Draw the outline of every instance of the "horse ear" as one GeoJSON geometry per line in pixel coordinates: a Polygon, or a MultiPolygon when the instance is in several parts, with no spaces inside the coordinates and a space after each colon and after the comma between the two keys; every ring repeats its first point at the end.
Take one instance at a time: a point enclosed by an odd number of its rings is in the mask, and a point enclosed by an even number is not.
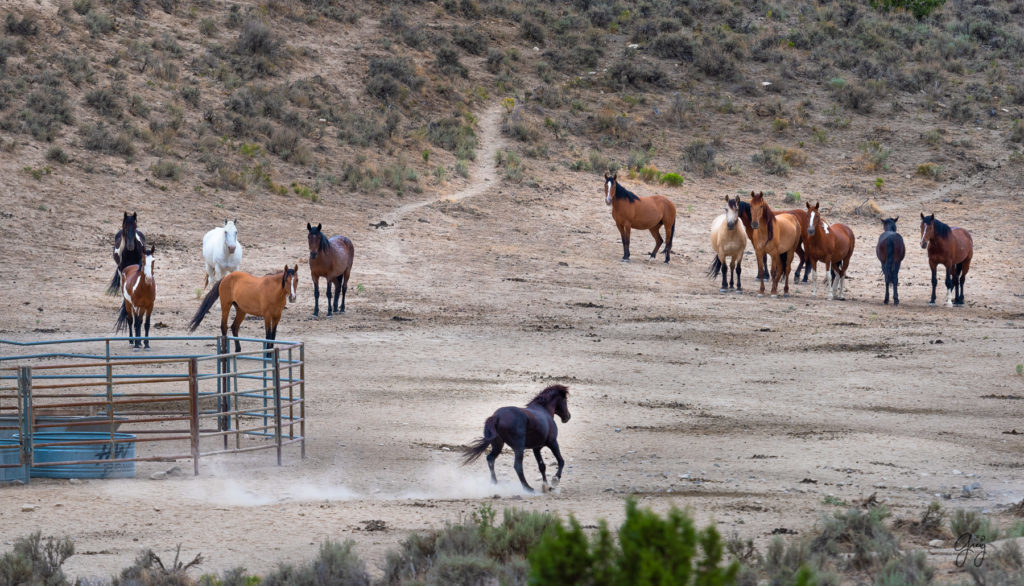
{"type": "Polygon", "coordinates": [[[317,227],[317,231],[321,231],[322,229],[322,224],[318,223],[317,227]]]}
{"type": "Polygon", "coordinates": [[[898,222],[899,216],[896,216],[893,220],[894,223],[898,222]]]}
{"type": "Polygon", "coordinates": [[[133,212],[132,217],[133,219],[137,219],[137,212],[133,212]]]}
{"type": "Polygon", "coordinates": [[[920,213],[920,214],[922,221],[926,218],[925,217],[923,213],[920,213]]]}
{"type": "Polygon", "coordinates": [[[311,232],[312,232],[312,227],[308,221],[307,223],[307,230],[311,232]]]}
{"type": "Polygon", "coordinates": [[[128,217],[128,215],[126,211],[124,213],[124,219],[127,219],[128,217]]]}

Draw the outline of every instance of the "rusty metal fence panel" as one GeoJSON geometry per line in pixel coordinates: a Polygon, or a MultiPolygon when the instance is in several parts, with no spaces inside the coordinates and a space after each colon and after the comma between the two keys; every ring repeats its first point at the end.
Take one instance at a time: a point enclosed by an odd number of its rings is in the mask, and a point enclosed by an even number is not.
{"type": "Polygon", "coordinates": [[[266,340],[228,337],[153,337],[150,341],[184,350],[177,354],[141,356],[131,351],[117,352],[117,345],[127,343],[130,338],[98,338],[19,342],[0,339],[0,480],[29,480],[32,471],[58,466],[192,460],[194,475],[199,473],[200,459],[214,455],[274,449],[280,466],[286,446],[296,445],[305,459],[305,346],[300,342],[277,341],[268,349],[266,340]],[[34,453],[41,449],[68,446],[80,447],[87,453],[94,447],[92,457],[34,463],[34,453]],[[52,431],[95,432],[86,439],[55,440],[52,431]],[[241,353],[228,351],[235,340],[243,344],[241,353]]]}

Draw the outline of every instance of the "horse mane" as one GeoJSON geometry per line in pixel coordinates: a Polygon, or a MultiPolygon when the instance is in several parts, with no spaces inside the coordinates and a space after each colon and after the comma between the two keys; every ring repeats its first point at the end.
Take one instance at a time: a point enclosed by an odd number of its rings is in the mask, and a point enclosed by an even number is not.
{"type": "Polygon", "coordinates": [[[764,221],[766,225],[767,231],[767,236],[769,241],[773,240],[774,232],[774,227],[775,219],[774,215],[766,202],[763,202],[763,209],[764,221]]]}
{"type": "Polygon", "coordinates": [[[933,230],[935,235],[940,238],[948,238],[951,234],[951,227],[948,225],[940,221],[932,216],[932,220],[933,230]]]}
{"type": "Polygon", "coordinates": [[[739,211],[738,213],[741,218],[745,217],[748,221],[752,220],[751,209],[749,202],[744,201],[737,197],[739,207],[739,211]]]}
{"type": "Polygon", "coordinates": [[[321,231],[319,231],[319,237],[318,252],[322,252],[330,249],[330,244],[329,240],[325,234],[321,231]]]}
{"type": "Polygon", "coordinates": [[[634,202],[639,201],[640,197],[625,188],[616,180],[615,185],[616,185],[615,198],[624,198],[630,202],[634,202]]]}
{"type": "Polygon", "coordinates": [[[545,406],[551,402],[557,395],[563,394],[568,395],[568,388],[563,385],[557,384],[546,388],[536,395],[527,405],[527,407],[536,404],[541,406],[545,406]]]}

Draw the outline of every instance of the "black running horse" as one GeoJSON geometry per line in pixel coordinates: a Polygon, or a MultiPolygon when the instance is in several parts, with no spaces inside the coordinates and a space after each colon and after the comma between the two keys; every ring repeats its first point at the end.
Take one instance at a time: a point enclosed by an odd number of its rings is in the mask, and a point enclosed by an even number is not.
{"type": "Polygon", "coordinates": [[[130,216],[125,211],[121,229],[116,233],[113,251],[113,258],[116,264],[115,272],[107,291],[107,295],[116,295],[120,292],[121,274],[126,267],[132,265],[141,265],[146,242],[144,234],[137,229],[137,211],[130,216]]]}
{"type": "Polygon", "coordinates": [[[526,492],[534,492],[527,482],[523,472],[524,449],[529,448],[534,452],[545,488],[548,487],[545,464],[540,453],[541,448],[549,447],[558,462],[558,469],[552,480],[552,485],[557,486],[565,464],[557,440],[557,428],[553,416],[558,415],[564,424],[570,420],[570,413],[567,405],[568,389],[562,385],[552,385],[543,390],[524,408],[508,406],[500,408],[485,421],[483,437],[464,449],[464,465],[474,462],[490,447],[487,460],[493,482],[497,483],[494,467],[494,461],[506,443],[513,449],[515,456],[514,468],[526,492]]]}

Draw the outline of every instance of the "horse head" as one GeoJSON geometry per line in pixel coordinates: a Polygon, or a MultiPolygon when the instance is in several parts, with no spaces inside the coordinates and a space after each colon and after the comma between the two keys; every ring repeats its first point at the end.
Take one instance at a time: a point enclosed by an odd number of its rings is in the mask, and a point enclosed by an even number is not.
{"type": "Polygon", "coordinates": [[[225,220],[224,231],[225,245],[229,254],[234,254],[237,246],[237,231],[236,220],[225,220]]]}
{"type": "Polygon", "coordinates": [[[307,239],[309,250],[309,258],[312,260],[316,258],[319,251],[323,249],[323,241],[327,239],[322,233],[322,225],[319,223],[314,229],[307,221],[307,228],[308,234],[307,239]]]}
{"type": "Polygon", "coordinates": [[[751,192],[750,210],[751,220],[751,228],[757,230],[760,226],[760,222],[766,218],[766,212],[767,206],[765,205],[763,192],[757,194],[751,192]]]}
{"type": "Polygon", "coordinates": [[[604,188],[606,205],[612,205],[617,188],[617,175],[615,174],[610,175],[605,172],[605,186],[604,188]]]}
{"type": "Polygon", "coordinates": [[[154,251],[155,253],[155,246],[151,246],[148,251],[143,248],[142,255],[142,259],[143,273],[149,278],[153,278],[153,270],[155,266],[154,251]]]}
{"type": "Polygon", "coordinates": [[[137,212],[135,212],[129,216],[125,211],[122,226],[122,241],[127,251],[134,251],[136,242],[137,218],[137,212]]]}
{"type": "Polygon", "coordinates": [[[926,249],[934,235],[934,222],[935,218],[934,214],[925,217],[923,213],[921,213],[921,248],[926,249]]]}
{"type": "Polygon", "coordinates": [[[547,411],[553,415],[558,415],[561,419],[563,423],[567,423],[571,417],[567,404],[568,392],[568,388],[563,385],[556,384],[546,388],[537,395],[531,402],[531,404],[538,404],[544,407],[547,411]]]}
{"type": "Polygon", "coordinates": [[[883,229],[884,232],[897,232],[896,222],[898,221],[899,217],[897,216],[896,218],[892,218],[882,219],[883,229]]]}
{"type": "Polygon", "coordinates": [[[818,225],[821,221],[820,210],[820,202],[816,202],[816,205],[812,207],[809,202],[805,203],[808,213],[808,235],[811,236],[815,235],[818,225]]]}
{"type": "Polygon", "coordinates": [[[282,278],[282,287],[288,294],[288,301],[294,303],[296,299],[296,292],[298,269],[297,263],[294,268],[288,267],[286,264],[285,266],[282,278]]]}
{"type": "Polygon", "coordinates": [[[739,219],[739,197],[732,199],[727,196],[725,198],[727,204],[726,209],[726,222],[728,230],[734,230],[739,219]]]}

